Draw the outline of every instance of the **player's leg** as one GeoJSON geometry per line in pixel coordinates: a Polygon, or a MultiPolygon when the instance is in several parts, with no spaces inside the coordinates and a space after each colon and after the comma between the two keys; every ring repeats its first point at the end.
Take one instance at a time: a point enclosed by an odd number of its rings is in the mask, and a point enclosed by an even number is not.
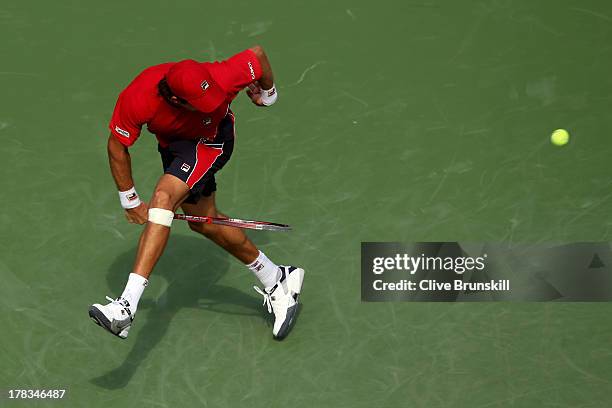
{"type": "MultiPolygon", "coordinates": [[[[262,295],[270,313],[274,313],[275,319],[273,330],[273,336],[278,339],[285,338],[291,329],[298,311],[298,299],[301,289],[305,270],[292,266],[278,266],[256,247],[241,229],[227,226],[190,222],[189,225],[192,230],[205,236],[223,248],[245,264],[254,274],[264,287],[263,290],[255,286],[256,291],[262,295]]],[[[215,194],[216,184],[212,177],[204,190],[205,194],[195,202],[184,202],[181,207],[185,213],[191,215],[221,217],[226,216],[217,210],[215,202],[215,194]]]]}
{"type": "Polygon", "coordinates": [[[174,211],[187,196],[189,191],[187,184],[175,176],[165,173],[158,182],[149,206],[149,220],[140,238],[135,264],[122,295],[118,299],[106,298],[111,302],[107,305],[95,304],[89,308],[89,316],[98,324],[119,337],[127,338],[130,327],[136,312],[139,300],[148,282],[148,278],[164,249],[168,239],[174,211]]]}
{"type": "Polygon", "coordinates": [[[164,174],[160,179],[154,191],[149,207],[149,221],[140,237],[136,259],[133,269],[133,273],[138,274],[147,280],[164,249],[168,239],[170,231],[170,224],[175,210],[187,196],[189,192],[189,188],[187,184],[173,175],[168,174],[164,174]],[[157,213],[162,215],[160,216],[155,214],[156,210],[164,210],[157,213]]]}

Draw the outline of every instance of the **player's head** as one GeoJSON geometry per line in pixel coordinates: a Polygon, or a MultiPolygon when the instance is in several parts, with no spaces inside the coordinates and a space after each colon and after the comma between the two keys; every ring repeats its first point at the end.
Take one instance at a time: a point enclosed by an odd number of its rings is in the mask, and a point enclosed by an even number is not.
{"type": "Polygon", "coordinates": [[[208,113],[212,112],[220,106],[225,101],[227,96],[225,92],[217,83],[207,70],[205,64],[197,62],[193,60],[183,60],[173,65],[165,76],[165,83],[171,95],[169,103],[186,108],[208,113]]]}
{"type": "Polygon", "coordinates": [[[165,78],[158,83],[158,91],[161,96],[169,103],[174,106],[179,108],[183,108],[192,111],[196,111],[197,109],[189,104],[186,100],[175,95],[170,88],[167,83],[165,78]]]}

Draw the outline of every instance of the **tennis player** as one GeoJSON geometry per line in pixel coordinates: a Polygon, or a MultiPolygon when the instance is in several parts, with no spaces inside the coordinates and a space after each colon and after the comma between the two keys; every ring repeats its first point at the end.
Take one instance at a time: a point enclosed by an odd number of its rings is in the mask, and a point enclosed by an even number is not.
{"type": "MultiPolygon", "coordinates": [[[[186,215],[224,217],[215,206],[216,174],[230,159],[234,145],[235,117],[230,108],[230,104],[240,91],[247,88],[246,94],[256,106],[267,107],[275,103],[278,97],[269,60],[262,47],[255,46],[220,62],[198,62],[191,60],[160,64],[145,69],[119,95],[109,126],[108,153],[111,172],[116,184],[120,201],[128,221],[137,224],[146,224],[140,238],[135,262],[123,293],[106,305],[94,304],[89,309],[89,315],[96,323],[120,338],[126,339],[136,313],[139,300],[148,282],[149,277],[167,242],[174,213],[180,207],[186,215]],[[157,184],[148,205],[141,200],[134,186],[129,149],[138,139],[144,124],[156,136],[164,172],[157,184]]],[[[279,339],[285,338],[293,324],[305,270],[292,266],[279,266],[266,257],[240,229],[226,226],[189,222],[191,229],[216,243],[243,263],[253,272],[264,288],[254,287],[262,296],[269,312],[274,314],[273,337],[279,339]]]]}

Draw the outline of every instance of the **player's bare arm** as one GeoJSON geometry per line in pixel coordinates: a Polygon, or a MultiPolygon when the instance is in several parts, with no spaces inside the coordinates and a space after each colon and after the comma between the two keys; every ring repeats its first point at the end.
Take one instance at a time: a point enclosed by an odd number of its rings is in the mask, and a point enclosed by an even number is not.
{"type": "MultiPolygon", "coordinates": [[[[123,145],[111,134],[109,136],[107,148],[110,168],[116,185],[120,192],[127,192],[134,188],[134,184],[131,169],[131,157],[129,153],[128,148],[123,145]]],[[[147,205],[143,202],[139,202],[137,206],[133,208],[129,208],[125,209],[126,218],[131,223],[143,224],[147,222],[147,205]]]]}
{"type": "Polygon", "coordinates": [[[256,55],[261,67],[262,71],[262,75],[259,81],[259,85],[264,89],[270,89],[274,84],[274,79],[272,69],[267,55],[262,46],[257,45],[249,49],[256,55]]]}
{"type": "Polygon", "coordinates": [[[261,77],[258,81],[254,81],[247,90],[247,94],[254,104],[261,106],[269,106],[276,101],[277,95],[274,83],[274,75],[267,55],[262,46],[257,45],[249,49],[256,55],[261,67],[262,73],[261,77]]]}

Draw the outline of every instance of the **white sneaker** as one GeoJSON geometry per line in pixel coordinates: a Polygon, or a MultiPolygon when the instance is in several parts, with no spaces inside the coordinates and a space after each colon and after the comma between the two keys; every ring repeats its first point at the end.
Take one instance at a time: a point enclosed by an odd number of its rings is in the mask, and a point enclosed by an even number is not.
{"type": "Polygon", "coordinates": [[[274,313],[275,319],[273,329],[273,338],[280,340],[287,336],[293,325],[298,309],[298,300],[303,281],[304,273],[303,269],[292,266],[278,266],[281,272],[281,276],[279,280],[273,287],[263,290],[254,285],[255,290],[265,298],[263,304],[267,306],[269,313],[274,313]]]}
{"type": "Polygon", "coordinates": [[[114,300],[108,296],[105,298],[111,302],[107,305],[93,304],[89,309],[89,315],[95,323],[104,328],[111,333],[123,339],[127,338],[130,327],[134,318],[130,310],[128,301],[122,298],[118,298],[114,300]]]}

